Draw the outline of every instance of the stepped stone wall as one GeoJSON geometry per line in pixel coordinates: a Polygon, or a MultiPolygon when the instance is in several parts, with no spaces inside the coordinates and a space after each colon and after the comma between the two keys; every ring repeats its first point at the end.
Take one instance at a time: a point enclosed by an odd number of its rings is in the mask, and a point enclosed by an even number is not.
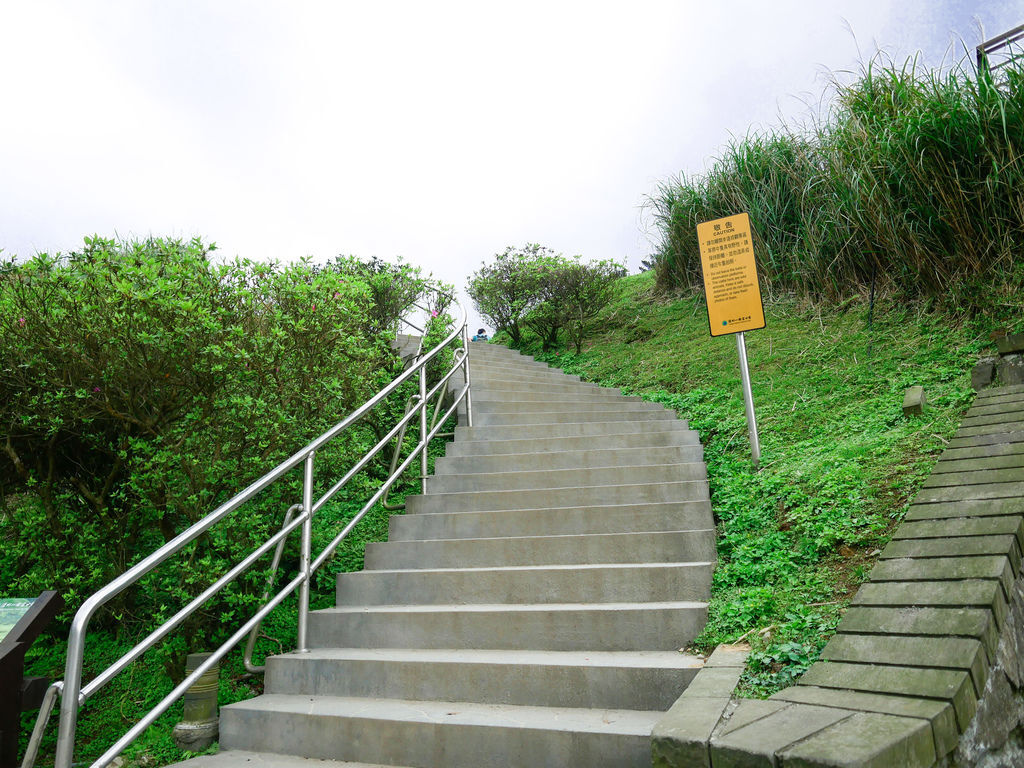
{"type": "Polygon", "coordinates": [[[777,766],[781,768],[820,766],[987,768],[1024,765],[1024,583],[1020,558],[1024,543],[1024,384],[982,390],[870,575],[854,598],[835,635],[799,683],[763,701],[718,699],[709,723],[709,708],[689,691],[654,729],[655,766],[777,766]]]}

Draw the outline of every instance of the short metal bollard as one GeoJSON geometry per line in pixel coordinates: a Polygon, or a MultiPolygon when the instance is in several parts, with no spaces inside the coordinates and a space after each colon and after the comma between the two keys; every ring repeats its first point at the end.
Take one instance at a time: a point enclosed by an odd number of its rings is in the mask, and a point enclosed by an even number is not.
{"type": "MultiPolygon", "coordinates": [[[[215,665],[208,670],[185,692],[183,720],[174,727],[172,737],[178,748],[192,752],[199,752],[210,746],[218,737],[218,686],[219,666],[215,665]]],[[[206,653],[196,653],[187,655],[185,671],[186,676],[194,671],[212,654],[206,653]]]]}

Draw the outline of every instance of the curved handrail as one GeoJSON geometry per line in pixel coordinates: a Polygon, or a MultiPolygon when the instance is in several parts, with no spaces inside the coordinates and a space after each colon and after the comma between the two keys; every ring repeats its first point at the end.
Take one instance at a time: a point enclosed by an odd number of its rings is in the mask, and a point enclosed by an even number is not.
{"type": "Polygon", "coordinates": [[[465,399],[467,423],[472,426],[469,355],[455,353],[452,365],[427,395],[426,366],[458,339],[466,351],[469,342],[466,310],[460,305],[461,319],[444,339],[425,354],[420,350],[414,363],[352,413],[224,503],[85,600],[73,618],[68,642],[65,675],[60,688],[61,706],[55,768],[71,768],[79,707],[114,677],[188,618],[194,611],[276,546],[278,553],[289,533],[301,527],[300,573],[271,598],[269,581],[263,607],[217,650],[98,759],[91,768],[106,766],[181,696],[186,689],[229,652],[290,594],[299,591],[298,651],[306,651],[310,584],[313,573],[333,554],[339,544],[419,456],[424,485],[427,472],[427,447],[442,425],[465,399]],[[82,685],[87,626],[98,609],[299,465],[303,464],[303,502],[290,508],[282,528],[193,600],[86,685],[82,685]],[[314,502],[313,497],[314,461],[318,451],[357,422],[414,376],[419,379],[419,402],[338,481],[314,502]],[[415,416],[419,416],[420,439],[409,455],[388,477],[378,490],[314,560],[311,551],[311,518],[385,447],[415,416]],[[461,368],[466,382],[439,423],[436,418],[427,430],[427,402],[461,368]]]}

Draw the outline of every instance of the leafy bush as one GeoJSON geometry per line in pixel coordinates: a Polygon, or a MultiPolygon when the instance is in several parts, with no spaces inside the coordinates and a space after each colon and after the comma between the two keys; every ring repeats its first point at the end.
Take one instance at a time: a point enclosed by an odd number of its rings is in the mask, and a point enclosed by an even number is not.
{"type": "Polygon", "coordinates": [[[500,332],[507,333],[514,347],[522,347],[524,326],[532,330],[541,341],[544,351],[552,349],[557,342],[559,331],[565,330],[568,340],[580,352],[585,326],[610,300],[613,281],[626,273],[623,266],[610,260],[583,264],[579,256],[565,257],[537,244],[529,244],[521,249],[509,247],[490,264],[485,264],[471,276],[467,284],[467,291],[481,314],[500,332]]]}
{"type": "Polygon", "coordinates": [[[731,142],[703,176],[681,177],[661,184],[646,206],[662,236],[655,267],[662,290],[699,289],[701,276],[696,224],[745,210],[750,215],[761,277],[769,294],[793,292],[814,297],[846,296],[867,286],[875,280],[910,296],[949,296],[971,310],[999,300],[992,290],[977,290],[993,282],[1010,290],[1024,282],[1024,273],[1014,252],[1024,233],[1024,170],[1018,160],[1024,146],[1024,59],[1004,69],[1005,79],[996,84],[987,72],[976,74],[966,59],[942,72],[920,68],[915,60],[899,65],[878,58],[869,62],[853,84],[833,83],[832,112],[808,130],[778,129],[731,142]]]}
{"type": "MultiPolygon", "coordinates": [[[[45,588],[59,588],[73,612],[82,598],[170,539],[352,410],[394,376],[395,359],[386,332],[426,285],[414,270],[345,258],[321,268],[306,263],[278,266],[240,260],[217,265],[203,243],[156,239],[126,244],[94,238],[79,252],[4,263],[0,272],[0,460],[0,542],[6,555],[0,564],[2,594],[33,594],[45,588]]],[[[293,483],[277,484],[192,545],[187,568],[163,569],[110,605],[119,628],[131,627],[178,606],[278,528],[285,509],[300,499],[297,472],[293,483]]],[[[184,643],[216,633],[263,586],[255,575],[201,613],[184,630],[184,643]]],[[[349,466],[354,449],[366,447],[375,426],[371,419],[317,457],[318,467],[349,466]]]]}

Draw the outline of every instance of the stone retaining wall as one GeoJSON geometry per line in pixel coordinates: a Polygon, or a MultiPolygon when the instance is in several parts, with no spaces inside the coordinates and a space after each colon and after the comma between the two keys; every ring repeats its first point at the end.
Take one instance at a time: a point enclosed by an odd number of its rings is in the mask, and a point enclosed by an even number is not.
{"type": "Polygon", "coordinates": [[[683,697],[654,731],[654,766],[777,766],[781,768],[820,766],[980,767],[1024,765],[1021,730],[1024,719],[1024,579],[1019,578],[1024,540],[1024,384],[981,391],[893,538],[855,597],[822,656],[796,684],[765,701],[733,700],[709,708],[698,696],[683,697]],[[682,719],[705,723],[713,716],[714,724],[703,729],[679,727],[682,719]]]}

